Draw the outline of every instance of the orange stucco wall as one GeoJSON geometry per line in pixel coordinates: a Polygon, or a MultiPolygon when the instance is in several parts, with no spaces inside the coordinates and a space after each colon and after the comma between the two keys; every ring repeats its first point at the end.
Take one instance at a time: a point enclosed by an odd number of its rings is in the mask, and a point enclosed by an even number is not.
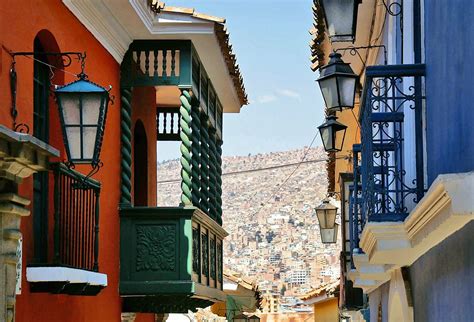
{"type": "MultiPolygon", "coordinates": [[[[138,87],[133,89],[132,96],[132,133],[134,133],[134,128],[137,121],[140,120],[144,126],[146,134],[148,149],[148,190],[148,206],[156,206],[156,183],[157,179],[156,170],[157,172],[156,164],[157,160],[156,155],[156,112],[155,91],[154,87],[138,87]]],[[[133,180],[135,166],[132,161],[132,180],[133,180]]],[[[132,197],[134,194],[134,187],[132,187],[132,197]]],[[[135,151],[132,143],[132,153],[135,151]]]]}
{"type": "MultiPolygon", "coordinates": [[[[34,38],[40,30],[46,29],[53,35],[60,51],[87,51],[86,72],[91,80],[103,86],[113,85],[111,94],[115,96],[115,104],[109,106],[105,135],[101,155],[104,166],[94,177],[102,183],[100,202],[99,271],[108,275],[108,286],[95,297],[55,295],[44,293],[30,293],[26,276],[26,267],[33,257],[33,215],[22,218],[21,229],[23,236],[23,263],[22,294],[17,296],[16,321],[22,322],[41,321],[57,322],[68,321],[120,321],[121,303],[118,290],[119,274],[119,218],[118,213],[120,170],[120,120],[119,65],[93,36],[59,0],[23,0],[1,0],[0,5],[0,98],[1,104],[0,123],[11,128],[12,122],[10,114],[10,86],[8,74],[12,58],[7,54],[6,49],[13,51],[32,51],[34,38]]],[[[17,57],[16,67],[18,76],[18,85],[17,104],[19,112],[18,121],[26,123],[33,127],[33,60],[23,57],[17,57]]],[[[62,137],[57,119],[57,105],[50,101],[51,123],[50,143],[62,152],[61,159],[65,159],[62,137]]],[[[19,194],[32,200],[32,182],[31,178],[21,184],[19,194]]],[[[73,76],[64,73],[64,80],[60,72],[52,82],[60,84],[74,80],[73,76]]],[[[79,65],[75,62],[65,70],[75,73],[79,73],[79,65]]],[[[153,315],[141,315],[137,320],[141,322],[153,321],[153,315]]],[[[89,165],[78,165],[75,169],[85,174],[90,170],[89,165]]]]}
{"type": "Polygon", "coordinates": [[[326,301],[319,303],[313,304],[314,316],[314,322],[335,322],[339,321],[339,317],[338,298],[333,298],[326,301]]]}

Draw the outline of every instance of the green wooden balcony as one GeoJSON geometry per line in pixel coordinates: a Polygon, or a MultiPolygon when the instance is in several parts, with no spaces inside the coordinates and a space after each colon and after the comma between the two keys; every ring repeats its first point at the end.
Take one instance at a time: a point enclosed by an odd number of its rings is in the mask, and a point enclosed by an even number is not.
{"type": "Polygon", "coordinates": [[[120,271],[120,293],[123,299],[123,312],[132,312],[177,313],[211,305],[216,302],[225,300],[225,295],[223,291],[223,282],[222,241],[227,235],[226,231],[212,219],[196,207],[129,207],[120,209],[121,224],[120,271]]]}

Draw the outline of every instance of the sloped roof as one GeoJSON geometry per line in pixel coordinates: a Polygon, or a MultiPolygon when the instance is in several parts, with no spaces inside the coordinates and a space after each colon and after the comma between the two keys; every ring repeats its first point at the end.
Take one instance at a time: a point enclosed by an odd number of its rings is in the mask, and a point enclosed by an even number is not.
{"type": "Polygon", "coordinates": [[[313,4],[312,8],[314,21],[313,26],[309,31],[312,37],[310,42],[311,54],[311,70],[314,71],[318,70],[320,66],[324,65],[324,52],[322,48],[322,44],[325,39],[324,29],[325,31],[324,19],[322,10],[319,4],[319,0],[313,0],[313,4]]]}
{"type": "Polygon", "coordinates": [[[340,280],[338,278],[337,280],[326,284],[316,289],[312,290],[305,294],[300,298],[303,300],[307,300],[326,294],[329,296],[333,295],[338,289],[340,284],[340,280]]]}
{"type": "Polygon", "coordinates": [[[238,96],[241,105],[248,105],[248,96],[247,96],[241,72],[231,45],[229,39],[229,33],[225,25],[226,19],[196,12],[194,8],[178,7],[168,6],[163,2],[156,0],[149,0],[150,8],[156,13],[170,13],[187,15],[195,18],[214,23],[214,29],[217,38],[231,78],[238,96]]]}

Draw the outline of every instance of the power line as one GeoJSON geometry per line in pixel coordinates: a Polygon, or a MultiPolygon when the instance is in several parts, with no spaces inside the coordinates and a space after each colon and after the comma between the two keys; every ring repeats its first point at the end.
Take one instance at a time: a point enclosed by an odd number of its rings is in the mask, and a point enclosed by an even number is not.
{"type": "MultiPolygon", "coordinates": [[[[234,171],[227,172],[222,174],[222,176],[226,176],[242,174],[249,173],[264,171],[295,166],[301,164],[306,164],[323,162],[328,160],[328,158],[323,159],[304,160],[302,162],[288,163],[272,166],[264,167],[253,169],[242,170],[234,171]]],[[[181,178],[177,178],[175,179],[162,180],[156,182],[159,184],[172,183],[181,182],[181,178]]],[[[344,158],[346,157],[348,156],[344,156],[344,158]]]]}
{"type": "Polygon", "coordinates": [[[269,201],[274,198],[275,194],[279,192],[281,189],[288,181],[298,169],[304,161],[319,133],[317,130],[310,144],[304,153],[303,157],[302,158],[295,168],[279,186],[275,189],[267,200],[263,203],[262,203],[260,207],[253,215],[254,216],[258,215],[260,212],[269,201]]]}

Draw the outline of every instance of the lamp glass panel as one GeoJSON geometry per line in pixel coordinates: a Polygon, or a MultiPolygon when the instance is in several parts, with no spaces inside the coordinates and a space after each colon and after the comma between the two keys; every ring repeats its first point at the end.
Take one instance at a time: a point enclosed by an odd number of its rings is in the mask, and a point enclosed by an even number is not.
{"type": "Polygon", "coordinates": [[[79,110],[80,106],[80,95],[76,93],[62,93],[58,95],[58,96],[62,109],[63,118],[66,125],[72,125],[70,124],[76,125],[80,124],[80,114],[79,110]]]}
{"type": "Polygon", "coordinates": [[[66,129],[67,140],[71,159],[81,159],[81,141],[80,136],[81,136],[79,127],[73,127],[67,126],[66,129]]]}
{"type": "Polygon", "coordinates": [[[329,126],[327,127],[323,127],[318,130],[320,130],[320,134],[325,150],[328,151],[332,150],[334,147],[334,137],[332,128],[329,126]]]}
{"type": "Polygon", "coordinates": [[[325,229],[321,228],[320,230],[321,238],[322,243],[333,243],[335,231],[335,228],[331,228],[325,229]]]}
{"type": "Polygon", "coordinates": [[[319,222],[320,228],[327,229],[332,228],[334,227],[337,210],[335,209],[317,209],[316,211],[319,222]]]}
{"type": "Polygon", "coordinates": [[[354,101],[355,89],[356,79],[357,78],[353,77],[337,76],[338,82],[338,87],[340,92],[341,106],[342,107],[354,108],[354,101]]]}
{"type": "Polygon", "coordinates": [[[94,150],[96,141],[97,130],[97,126],[89,127],[83,127],[83,159],[93,159],[94,150]]]}
{"type": "Polygon", "coordinates": [[[319,85],[327,108],[330,109],[337,107],[336,108],[340,106],[338,96],[338,90],[336,78],[337,77],[333,76],[321,80],[319,81],[319,85]]]}
{"type": "MultiPolygon", "coordinates": [[[[352,36],[353,29],[354,11],[355,6],[353,2],[357,0],[326,0],[323,1],[324,9],[326,16],[327,25],[328,32],[330,37],[339,36],[352,36]]],[[[350,40],[353,37],[349,37],[350,40]]]]}
{"type": "Polygon", "coordinates": [[[337,241],[337,236],[339,228],[339,224],[335,224],[333,228],[324,229],[320,228],[321,239],[322,243],[336,243],[337,241]]]}
{"type": "Polygon", "coordinates": [[[343,146],[346,129],[347,128],[345,128],[334,132],[334,138],[335,146],[335,150],[340,151],[342,150],[342,146],[343,146]]]}
{"type": "Polygon", "coordinates": [[[102,95],[99,93],[83,93],[82,96],[82,110],[83,124],[90,125],[97,125],[99,121],[99,116],[101,108],[102,99],[102,95]]]}

